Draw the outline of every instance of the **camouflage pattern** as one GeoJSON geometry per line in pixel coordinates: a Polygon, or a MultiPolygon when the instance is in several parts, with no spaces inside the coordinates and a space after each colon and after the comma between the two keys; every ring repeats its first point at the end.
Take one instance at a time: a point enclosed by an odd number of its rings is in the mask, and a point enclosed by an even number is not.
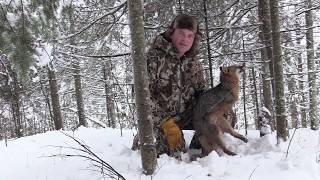
{"type": "Polygon", "coordinates": [[[149,85],[151,97],[151,107],[154,124],[155,134],[156,134],[158,154],[168,153],[168,148],[166,145],[165,139],[161,130],[160,126],[163,120],[173,116],[176,120],[178,125],[181,129],[193,129],[191,120],[192,116],[192,104],[196,94],[204,90],[205,86],[205,82],[201,65],[195,55],[185,55],[179,59],[177,56],[177,52],[168,38],[165,38],[165,34],[161,34],[155,38],[155,40],[146,54],[149,77],[149,85]]]}

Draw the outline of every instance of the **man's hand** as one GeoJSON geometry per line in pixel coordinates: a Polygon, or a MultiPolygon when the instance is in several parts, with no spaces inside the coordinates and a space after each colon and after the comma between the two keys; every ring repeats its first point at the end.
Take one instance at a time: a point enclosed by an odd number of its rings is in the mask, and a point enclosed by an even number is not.
{"type": "Polygon", "coordinates": [[[185,148],[185,141],[181,130],[177,124],[175,122],[175,118],[169,118],[163,122],[161,126],[162,129],[164,133],[164,135],[167,141],[168,145],[170,149],[170,153],[174,153],[178,151],[183,151],[185,148]]]}

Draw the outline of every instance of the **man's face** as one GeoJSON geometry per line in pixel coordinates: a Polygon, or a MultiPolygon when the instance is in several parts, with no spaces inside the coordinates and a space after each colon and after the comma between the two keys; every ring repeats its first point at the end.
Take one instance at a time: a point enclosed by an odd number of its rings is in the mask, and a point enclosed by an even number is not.
{"type": "Polygon", "coordinates": [[[193,44],[195,36],[195,32],[192,31],[188,29],[181,29],[177,28],[176,30],[175,28],[173,35],[172,33],[171,38],[173,45],[178,51],[180,57],[186,53],[188,51],[189,51],[193,44]]]}

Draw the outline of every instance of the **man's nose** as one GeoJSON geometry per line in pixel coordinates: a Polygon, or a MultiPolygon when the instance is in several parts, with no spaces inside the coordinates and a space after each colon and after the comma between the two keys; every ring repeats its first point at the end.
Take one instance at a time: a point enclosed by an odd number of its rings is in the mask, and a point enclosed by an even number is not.
{"type": "Polygon", "coordinates": [[[187,36],[183,36],[182,41],[184,42],[188,42],[189,40],[187,36]]]}

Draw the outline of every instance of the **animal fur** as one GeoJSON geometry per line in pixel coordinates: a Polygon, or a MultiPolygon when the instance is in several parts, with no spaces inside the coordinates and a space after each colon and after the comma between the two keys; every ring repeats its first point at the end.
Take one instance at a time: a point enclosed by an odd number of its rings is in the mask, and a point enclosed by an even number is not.
{"type": "Polygon", "coordinates": [[[199,98],[193,110],[193,124],[196,132],[195,135],[198,139],[200,143],[202,148],[202,152],[204,156],[208,155],[211,151],[221,149],[225,153],[229,155],[237,155],[227,148],[223,140],[222,136],[224,132],[226,132],[237,138],[241,139],[242,141],[247,142],[247,138],[240,134],[235,131],[232,127],[230,122],[226,118],[225,114],[229,112],[234,104],[239,98],[239,86],[240,74],[244,69],[244,65],[240,66],[236,66],[222,67],[220,69],[220,84],[213,88],[203,93],[199,98]]]}

